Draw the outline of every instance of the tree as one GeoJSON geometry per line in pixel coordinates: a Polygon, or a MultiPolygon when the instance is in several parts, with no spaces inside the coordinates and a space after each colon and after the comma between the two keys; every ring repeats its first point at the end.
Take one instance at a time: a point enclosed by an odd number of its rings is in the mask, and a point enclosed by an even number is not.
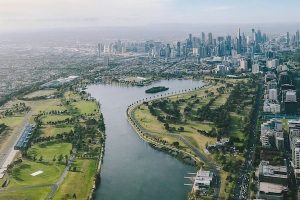
{"type": "Polygon", "coordinates": [[[170,130],[168,129],[170,128],[168,123],[165,123],[164,126],[166,130],[170,130]]]}
{"type": "Polygon", "coordinates": [[[67,166],[68,163],[68,155],[65,155],[65,160],[67,166]]]}
{"type": "Polygon", "coordinates": [[[180,146],[179,145],[179,143],[180,142],[177,141],[173,142],[173,145],[176,147],[180,146]]]}
{"type": "Polygon", "coordinates": [[[39,159],[40,162],[44,161],[43,160],[43,156],[41,155],[39,159]]]}
{"type": "Polygon", "coordinates": [[[180,127],[179,126],[178,131],[183,132],[184,131],[184,127],[180,127]]]}
{"type": "Polygon", "coordinates": [[[58,160],[60,163],[63,159],[63,155],[61,153],[58,158],[58,160]]]}

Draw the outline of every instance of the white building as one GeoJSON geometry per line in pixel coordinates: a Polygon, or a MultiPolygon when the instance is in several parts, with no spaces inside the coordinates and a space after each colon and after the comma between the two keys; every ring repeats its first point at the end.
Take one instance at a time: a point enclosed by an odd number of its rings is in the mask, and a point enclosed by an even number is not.
{"type": "Polygon", "coordinates": [[[252,67],[252,73],[255,74],[259,73],[260,72],[260,68],[259,64],[253,64],[252,67]]]}
{"type": "Polygon", "coordinates": [[[209,171],[205,171],[199,170],[196,175],[193,186],[193,191],[206,191],[211,185],[211,183],[213,179],[213,173],[209,171]]]}
{"type": "Polygon", "coordinates": [[[293,163],[295,168],[300,168],[300,148],[298,147],[294,149],[293,156],[293,163]]]}
{"type": "Polygon", "coordinates": [[[279,60],[277,59],[273,59],[271,60],[267,60],[266,65],[268,68],[277,68],[277,67],[279,64],[279,60]]]}
{"type": "Polygon", "coordinates": [[[280,113],[280,104],[277,103],[273,103],[267,100],[264,102],[263,108],[263,112],[277,114],[275,113],[280,113]]]}
{"type": "Polygon", "coordinates": [[[300,168],[300,120],[289,120],[288,123],[289,131],[289,135],[290,147],[292,151],[292,155],[293,163],[295,168],[300,168]]]}
{"type": "Polygon", "coordinates": [[[279,65],[277,68],[277,72],[279,73],[283,71],[287,71],[288,69],[287,65],[279,65]]]}
{"type": "Polygon", "coordinates": [[[242,58],[241,60],[240,58],[240,70],[243,71],[248,71],[248,61],[246,59],[242,58]]]}
{"type": "Polygon", "coordinates": [[[273,137],[275,138],[276,147],[279,149],[281,149],[282,145],[284,142],[283,134],[282,129],[282,123],[280,120],[274,119],[272,119],[262,124],[261,125],[261,131],[260,140],[262,144],[262,146],[266,147],[270,147],[271,143],[270,142],[270,138],[273,137]],[[277,144],[278,142],[278,146],[277,144]]]}
{"type": "Polygon", "coordinates": [[[199,48],[192,48],[193,57],[194,56],[198,56],[199,54],[199,48]]]}
{"type": "Polygon", "coordinates": [[[275,101],[277,101],[278,100],[277,95],[277,89],[269,89],[269,99],[275,101]]]}

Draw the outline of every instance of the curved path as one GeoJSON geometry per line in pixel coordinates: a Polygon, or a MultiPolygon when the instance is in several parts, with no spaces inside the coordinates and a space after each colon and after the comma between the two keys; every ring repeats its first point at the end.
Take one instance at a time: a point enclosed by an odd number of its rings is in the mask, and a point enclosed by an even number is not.
{"type": "Polygon", "coordinates": [[[193,90],[190,90],[186,91],[181,91],[177,93],[167,94],[163,96],[159,96],[155,98],[149,99],[149,101],[144,99],[136,102],[129,106],[127,110],[127,114],[128,120],[140,137],[142,139],[149,143],[160,146],[163,146],[168,149],[173,150],[179,151],[192,157],[193,159],[200,160],[205,163],[206,166],[208,166],[215,176],[215,181],[214,183],[215,187],[215,191],[213,197],[213,199],[218,199],[220,191],[221,180],[219,171],[214,163],[207,158],[202,152],[182,136],[179,134],[172,134],[172,136],[174,136],[179,140],[189,147],[189,148],[194,154],[184,151],[178,149],[171,146],[162,144],[150,139],[144,136],[146,135],[153,136],[153,132],[152,134],[149,130],[144,129],[135,118],[133,115],[133,111],[140,105],[146,102],[152,101],[156,99],[160,99],[180,94],[191,92],[193,90]]]}

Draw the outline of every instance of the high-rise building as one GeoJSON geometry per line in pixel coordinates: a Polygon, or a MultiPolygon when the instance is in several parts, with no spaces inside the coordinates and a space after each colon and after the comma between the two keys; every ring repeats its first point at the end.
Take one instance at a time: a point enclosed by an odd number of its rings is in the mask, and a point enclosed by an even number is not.
{"type": "Polygon", "coordinates": [[[232,53],[232,41],[231,36],[226,36],[225,47],[225,55],[230,56],[232,53]]]}
{"type": "Polygon", "coordinates": [[[244,58],[243,57],[240,61],[240,67],[241,71],[248,71],[248,60],[244,58]]]}
{"type": "Polygon", "coordinates": [[[266,65],[268,68],[277,68],[277,67],[279,64],[279,60],[277,59],[270,59],[272,60],[267,60],[266,65]]]}
{"type": "Polygon", "coordinates": [[[252,35],[251,39],[254,44],[256,40],[255,33],[255,29],[252,29],[252,35]]]}
{"type": "Polygon", "coordinates": [[[105,56],[104,59],[104,64],[105,66],[109,66],[110,64],[110,60],[109,56],[105,56]]]}
{"type": "Polygon", "coordinates": [[[260,68],[259,64],[253,64],[252,67],[252,73],[255,74],[259,73],[260,72],[260,68]]]}
{"type": "Polygon", "coordinates": [[[297,30],[295,40],[296,46],[298,49],[299,45],[300,35],[299,34],[299,30],[297,30]]]}
{"type": "Polygon", "coordinates": [[[181,55],[181,43],[179,42],[177,42],[176,56],[176,57],[180,57],[181,55]]]}
{"type": "Polygon", "coordinates": [[[166,57],[169,58],[170,58],[171,54],[171,49],[170,44],[167,44],[166,51],[166,57]]]}
{"type": "Polygon", "coordinates": [[[238,30],[237,41],[237,53],[240,54],[242,53],[242,39],[240,31],[240,27],[238,30]]]}
{"type": "Polygon", "coordinates": [[[277,101],[278,100],[277,95],[277,89],[269,89],[269,99],[275,101],[277,101]]]}
{"type": "Polygon", "coordinates": [[[206,42],[205,33],[203,31],[202,34],[201,40],[203,44],[206,42]]]}
{"type": "Polygon", "coordinates": [[[213,38],[212,33],[208,33],[208,43],[210,46],[213,42],[213,38]]]}
{"type": "Polygon", "coordinates": [[[286,42],[289,47],[290,41],[290,37],[289,32],[287,32],[286,37],[286,42]]]}
{"type": "Polygon", "coordinates": [[[102,46],[104,46],[100,43],[98,43],[98,57],[100,57],[102,53],[102,46]]]}

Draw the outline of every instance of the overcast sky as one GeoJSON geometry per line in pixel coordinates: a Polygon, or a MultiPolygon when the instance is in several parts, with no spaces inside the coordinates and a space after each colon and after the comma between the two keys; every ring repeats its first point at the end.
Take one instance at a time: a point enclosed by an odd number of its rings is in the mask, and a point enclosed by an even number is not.
{"type": "Polygon", "coordinates": [[[62,27],[101,26],[137,26],[151,24],[180,23],[194,24],[211,23],[215,24],[226,23],[300,23],[300,0],[0,0],[0,31],[62,27]]]}

